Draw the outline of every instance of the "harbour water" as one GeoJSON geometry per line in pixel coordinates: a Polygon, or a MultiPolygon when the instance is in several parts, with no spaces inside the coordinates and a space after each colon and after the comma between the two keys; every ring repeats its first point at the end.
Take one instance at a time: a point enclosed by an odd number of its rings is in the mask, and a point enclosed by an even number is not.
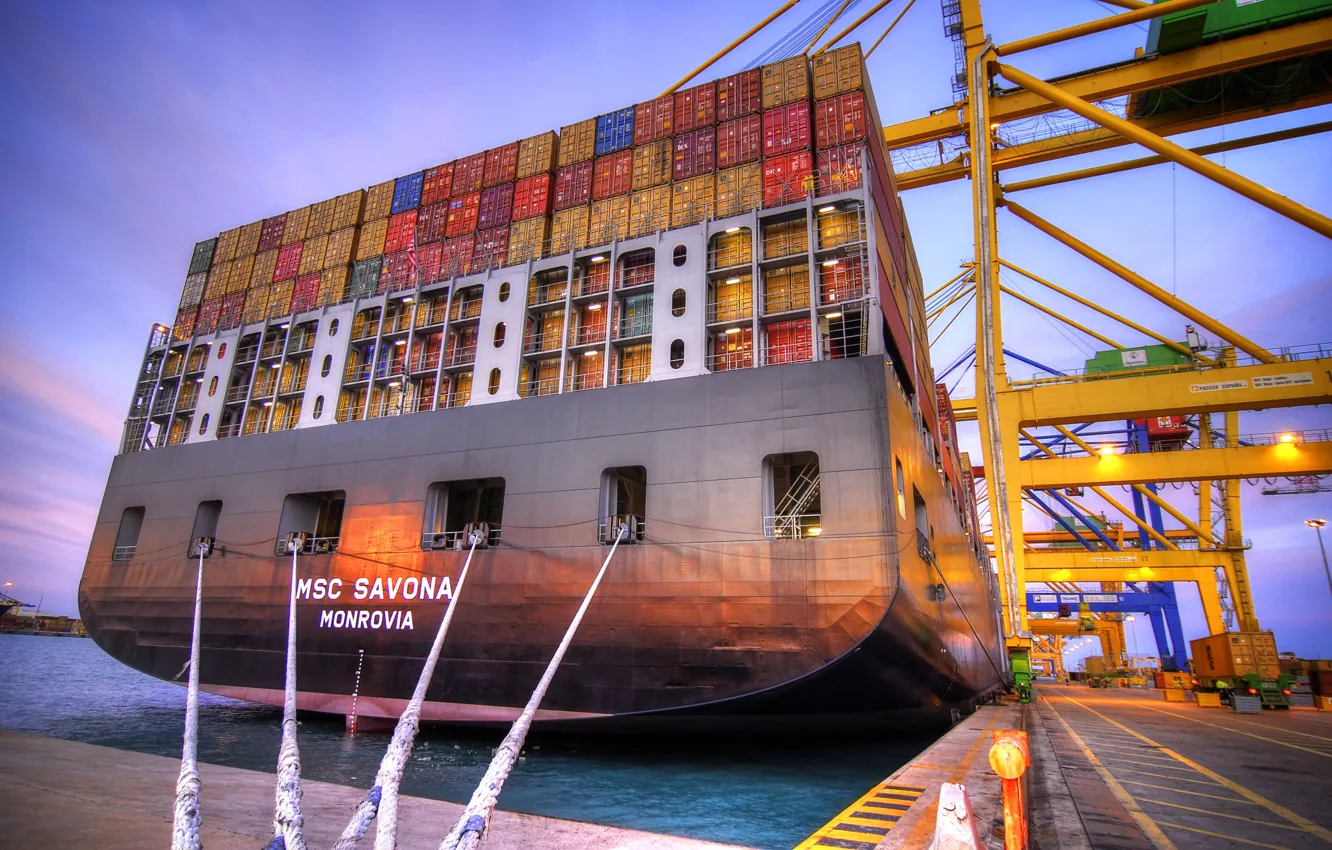
{"type": "MultiPolygon", "coordinates": [[[[843,740],[784,738],[758,740],[585,738],[536,734],[529,737],[526,754],[507,783],[499,805],[508,810],[775,850],[788,850],[932,742],[928,736],[843,740]]],[[[137,673],[105,655],[92,641],[0,634],[0,727],[178,759],[183,721],[184,688],[137,673]]],[[[402,781],[404,794],[465,803],[503,732],[424,728],[402,781]]],[[[280,710],[201,694],[199,757],[209,763],[273,772],[278,748],[280,710]]],[[[368,789],[388,739],[387,733],[346,735],[341,717],[301,714],[300,741],[305,777],[368,789]]]]}

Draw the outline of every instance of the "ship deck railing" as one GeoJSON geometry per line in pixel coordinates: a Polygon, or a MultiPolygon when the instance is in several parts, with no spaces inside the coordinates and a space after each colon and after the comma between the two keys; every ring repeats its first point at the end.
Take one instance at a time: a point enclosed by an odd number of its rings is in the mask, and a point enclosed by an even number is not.
{"type": "Polygon", "coordinates": [[[792,514],[790,515],[779,515],[765,516],[763,520],[764,534],[767,538],[780,539],[801,539],[821,536],[822,531],[820,514],[792,514]]]}
{"type": "MultiPolygon", "coordinates": [[[[301,554],[311,555],[316,554],[331,554],[337,551],[340,539],[339,537],[319,537],[307,536],[301,550],[301,554]]],[[[276,556],[290,555],[285,538],[279,538],[275,541],[274,552],[276,556]]]]}
{"type": "Polygon", "coordinates": [[[601,517],[598,523],[598,539],[605,544],[609,545],[614,542],[613,532],[616,525],[627,521],[630,526],[631,540],[640,541],[644,539],[646,526],[645,521],[642,517],[628,515],[618,516],[601,517]]]}
{"type": "MultiPolygon", "coordinates": [[[[421,548],[425,550],[451,551],[468,549],[467,532],[460,530],[428,531],[422,533],[421,548]]],[[[499,544],[501,536],[501,527],[497,525],[488,525],[487,546],[493,547],[499,544]]]]}

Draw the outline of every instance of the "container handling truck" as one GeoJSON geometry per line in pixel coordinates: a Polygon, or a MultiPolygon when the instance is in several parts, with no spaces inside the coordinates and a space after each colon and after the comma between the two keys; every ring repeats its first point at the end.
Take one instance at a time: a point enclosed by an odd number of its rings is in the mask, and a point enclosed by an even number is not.
{"type": "Polygon", "coordinates": [[[1238,693],[1258,697],[1264,708],[1289,709],[1292,677],[1281,671],[1273,635],[1270,631],[1260,632],[1235,632],[1223,633],[1191,641],[1190,646],[1193,660],[1195,692],[1220,693],[1223,702],[1230,704],[1232,695],[1238,693]]]}

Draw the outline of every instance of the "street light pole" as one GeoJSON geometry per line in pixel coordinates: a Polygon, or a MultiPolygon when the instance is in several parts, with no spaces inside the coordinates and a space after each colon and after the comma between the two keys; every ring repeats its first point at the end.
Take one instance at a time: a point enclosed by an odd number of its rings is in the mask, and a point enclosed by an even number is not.
{"type": "Polygon", "coordinates": [[[1325,570],[1328,580],[1330,592],[1332,592],[1332,569],[1329,569],[1328,557],[1321,534],[1321,530],[1327,523],[1326,518],[1317,518],[1315,519],[1305,520],[1305,524],[1314,529],[1317,533],[1320,549],[1325,570]]]}

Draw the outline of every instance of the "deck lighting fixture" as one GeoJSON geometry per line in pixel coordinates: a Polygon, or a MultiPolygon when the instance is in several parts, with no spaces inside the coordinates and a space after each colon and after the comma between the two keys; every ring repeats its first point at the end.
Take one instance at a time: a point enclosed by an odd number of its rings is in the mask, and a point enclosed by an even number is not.
{"type": "Polygon", "coordinates": [[[600,352],[594,349],[584,352],[584,357],[592,357],[597,356],[600,352]]]}
{"type": "Polygon", "coordinates": [[[290,327],[289,323],[284,323],[279,326],[279,328],[285,330],[289,328],[290,327]]]}
{"type": "Polygon", "coordinates": [[[395,346],[406,346],[406,339],[400,339],[395,341],[395,346]]]}
{"type": "Polygon", "coordinates": [[[1280,442],[1288,444],[1295,442],[1295,435],[1291,433],[1287,432],[1280,435],[1280,442]]]}
{"type": "Polygon", "coordinates": [[[202,383],[204,379],[203,378],[202,376],[195,379],[195,383],[202,383]]]}
{"type": "Polygon", "coordinates": [[[731,226],[733,227],[726,228],[724,232],[726,234],[733,234],[737,232],[741,229],[739,226],[731,226]]]}
{"type": "Polygon", "coordinates": [[[588,306],[588,311],[596,311],[601,309],[602,305],[599,303],[594,303],[588,306]]]}
{"type": "Polygon", "coordinates": [[[402,299],[402,304],[408,304],[412,303],[414,299],[410,296],[407,296],[402,299]]]}
{"type": "Polygon", "coordinates": [[[270,401],[264,401],[262,404],[263,407],[268,407],[272,406],[273,403],[270,399],[270,401]]]}
{"type": "Polygon", "coordinates": [[[819,537],[823,533],[823,529],[819,526],[815,526],[810,528],[806,531],[806,535],[812,537],[819,537]]]}
{"type": "Polygon", "coordinates": [[[830,320],[837,319],[842,317],[842,312],[835,312],[827,314],[826,318],[830,320]]]}
{"type": "Polygon", "coordinates": [[[725,284],[732,285],[737,284],[741,281],[739,277],[733,277],[725,280],[725,284]]]}
{"type": "Polygon", "coordinates": [[[836,259],[832,259],[823,261],[822,266],[825,267],[833,267],[839,264],[840,261],[836,259]]]}
{"type": "Polygon", "coordinates": [[[1097,453],[1102,457],[1109,457],[1114,455],[1115,453],[1114,447],[1110,445],[1103,445],[1097,448],[1097,453]]]}
{"type": "Polygon", "coordinates": [[[600,263],[605,261],[606,257],[603,255],[595,255],[590,260],[591,263],[600,263]]]}
{"type": "Polygon", "coordinates": [[[725,331],[726,335],[734,335],[739,334],[743,329],[739,327],[733,327],[729,328],[725,331]]]}
{"type": "Polygon", "coordinates": [[[827,205],[819,208],[818,212],[822,214],[827,213],[833,212],[837,209],[835,205],[827,205]]]}
{"type": "Polygon", "coordinates": [[[399,386],[400,385],[398,381],[391,381],[388,385],[389,388],[395,388],[399,386]]]}

